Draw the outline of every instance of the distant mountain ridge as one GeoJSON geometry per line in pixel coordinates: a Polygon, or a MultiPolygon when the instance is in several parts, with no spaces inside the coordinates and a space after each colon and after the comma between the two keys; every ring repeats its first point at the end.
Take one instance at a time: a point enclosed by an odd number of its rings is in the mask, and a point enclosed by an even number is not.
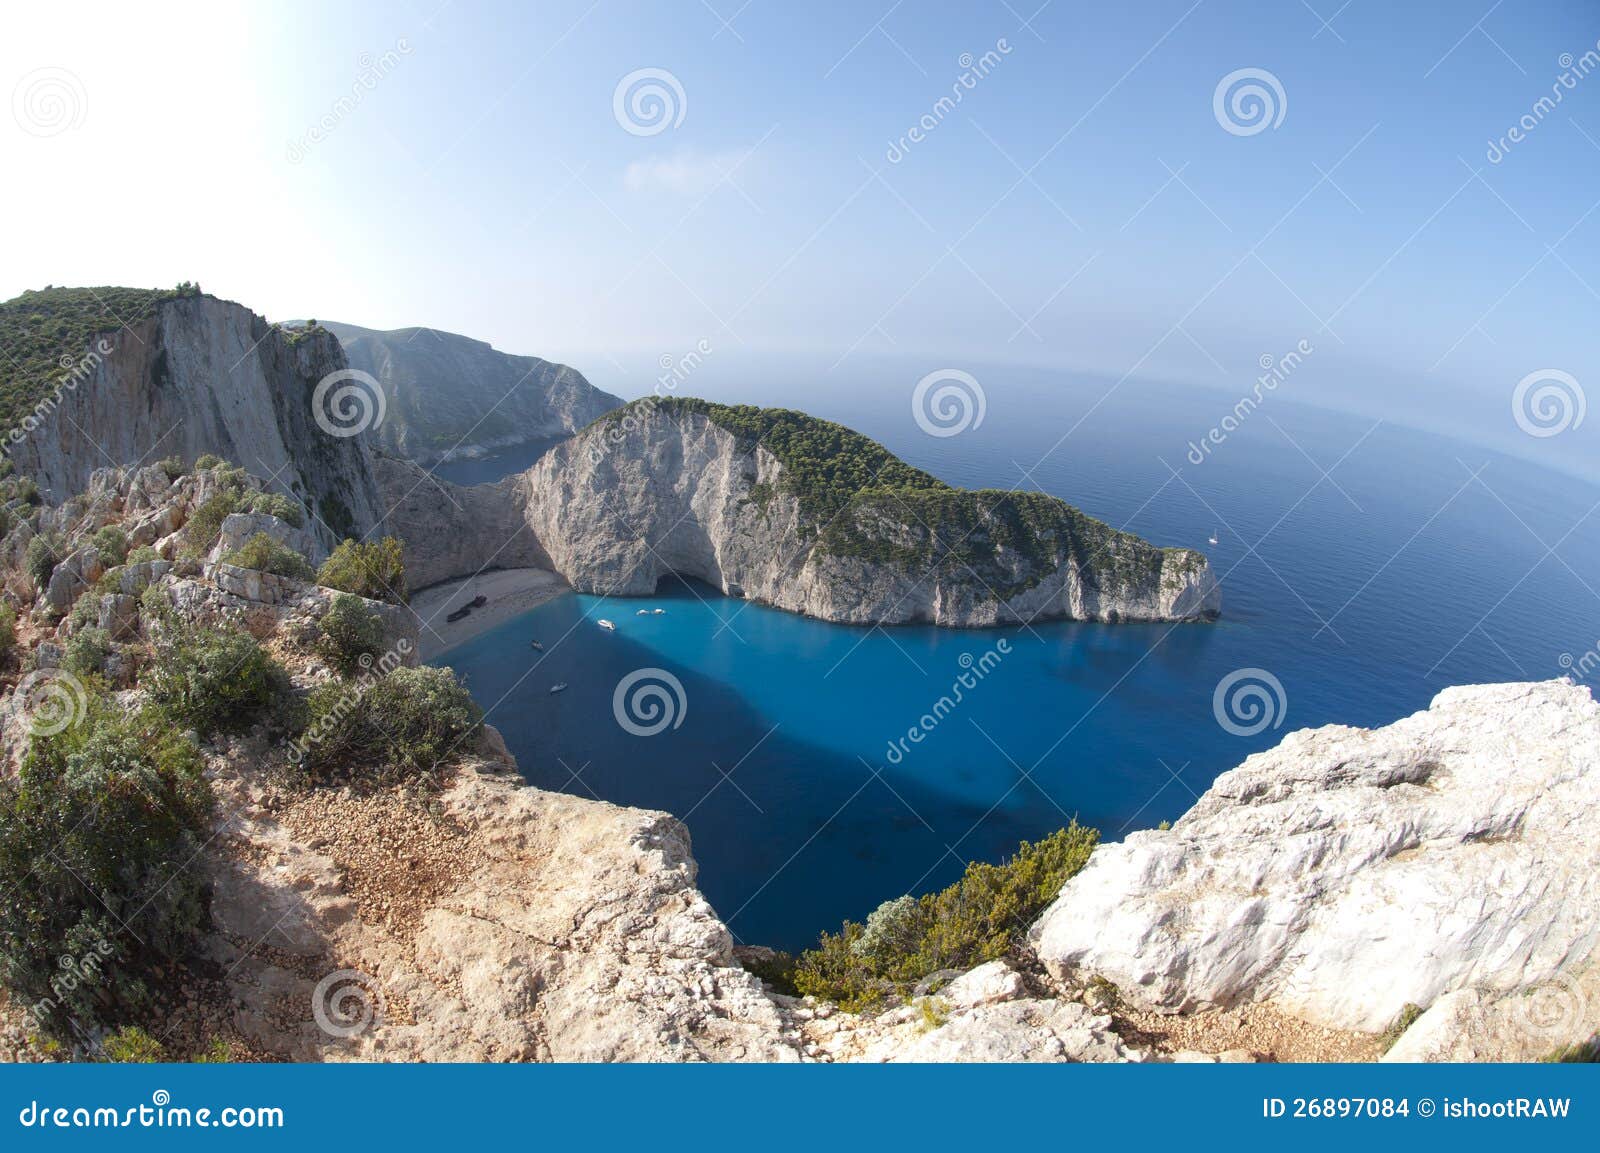
{"type": "Polygon", "coordinates": [[[340,322],[320,321],[342,343],[351,368],[373,375],[385,391],[386,413],[382,424],[373,429],[379,448],[426,466],[448,459],[481,456],[538,439],[570,435],[622,404],[622,400],[591,385],[578,370],[536,357],[499,352],[486,342],[434,329],[417,327],[380,331],[340,322]]]}

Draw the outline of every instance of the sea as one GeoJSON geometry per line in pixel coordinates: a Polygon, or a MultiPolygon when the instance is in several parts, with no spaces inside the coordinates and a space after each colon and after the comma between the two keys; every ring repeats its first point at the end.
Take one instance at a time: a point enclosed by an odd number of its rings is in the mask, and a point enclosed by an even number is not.
{"type": "MultiPolygon", "coordinates": [[[[1381,726],[1423,708],[1448,685],[1570,676],[1583,681],[1600,669],[1600,489],[1537,463],[1372,417],[1336,413],[1272,394],[1240,416],[1227,392],[1046,373],[988,373],[981,407],[946,401],[943,424],[915,416],[910,385],[806,389],[802,395],[737,397],[803,409],[850,425],[952,485],[1043,490],[1156,543],[1203,549],[1223,585],[1223,615],[1213,623],[1105,624],[1042,621],[982,630],[834,625],[728,598],[696,580],[669,579],[648,599],[565,594],[440,657],[463,677],[536,786],[675,814],[691,831],[700,887],[740,942],[797,950],[889,899],[949,885],[970,861],[996,861],[1075,820],[1111,841],[1180,817],[1218,775],[1305,726],[1381,726]]],[[[535,452],[461,464],[467,482],[493,480],[535,452]]]]}

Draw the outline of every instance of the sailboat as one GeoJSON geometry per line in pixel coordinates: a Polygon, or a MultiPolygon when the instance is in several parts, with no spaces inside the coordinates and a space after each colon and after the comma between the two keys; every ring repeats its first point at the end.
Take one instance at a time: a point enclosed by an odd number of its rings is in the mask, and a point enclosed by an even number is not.
{"type": "Polygon", "coordinates": [[[1208,537],[1208,543],[1215,546],[1218,542],[1218,537],[1215,531],[1208,537]]]}

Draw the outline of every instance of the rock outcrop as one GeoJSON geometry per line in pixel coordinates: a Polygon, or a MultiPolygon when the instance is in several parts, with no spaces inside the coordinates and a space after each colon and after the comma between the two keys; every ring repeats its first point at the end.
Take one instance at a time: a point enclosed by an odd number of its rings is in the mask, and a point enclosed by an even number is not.
{"type": "MultiPolygon", "coordinates": [[[[1390,1025],[1408,1004],[1426,1009],[1419,1038],[1436,1011],[1456,1022],[1443,1035],[1455,1042],[1464,1016],[1517,1006],[1527,1056],[1573,1042],[1600,1027],[1600,999],[1588,999],[1600,930],[1600,846],[1591,827],[1600,801],[1600,710],[1584,686],[1552,682],[1453,688],[1440,693],[1427,710],[1375,731],[1335,726],[1297,732],[1222,776],[1171,830],[1142,832],[1098,849],[1031,932],[1037,955],[1059,977],[1106,977],[1140,1007],[1171,1012],[1265,1001],[1313,1022],[1376,1032],[1390,1025]]],[[[1426,1053],[1448,1055],[1451,1046],[1435,1037],[1426,1053]]]]}
{"type": "MultiPolygon", "coordinates": [[[[427,494],[414,478],[384,486],[408,488],[426,498],[426,508],[398,509],[389,523],[412,547],[407,562],[427,566],[432,578],[464,575],[518,548],[513,518],[519,512],[548,563],[579,590],[619,595],[649,594],[670,574],[698,578],[732,595],[832,621],[980,626],[1052,618],[1112,621],[1209,618],[1219,610],[1220,593],[1205,557],[1190,550],[1157,548],[1040,494],[966,492],[942,485],[849,430],[794,413],[722,409],[695,401],[640,402],[630,405],[548,452],[528,473],[479,490],[496,530],[469,545],[443,539],[459,496],[427,494]],[[850,453],[849,463],[916,484],[915,492],[864,479],[857,491],[830,477],[828,492],[813,498],[817,484],[764,443],[727,427],[720,414],[781,418],[795,439],[815,435],[824,452],[850,453]],[[449,563],[437,563],[436,549],[450,551],[449,563]]],[[[834,467],[825,455],[815,471],[834,467]]]]}
{"type": "Polygon", "coordinates": [[[347,367],[343,350],[330,332],[315,329],[292,337],[240,305],[202,294],[166,300],[151,315],[97,337],[106,351],[81,358],[80,380],[60,392],[60,404],[6,450],[20,473],[31,475],[51,504],[87,489],[92,472],[110,465],[137,466],[175,455],[190,463],[206,452],[237,464],[264,479],[268,488],[302,499],[315,515],[312,528],[327,545],[353,530],[363,531],[380,520],[381,510],[362,436],[333,436],[318,421],[312,397],[320,380],[347,367]]]}
{"type": "Polygon", "coordinates": [[[501,353],[485,342],[425,327],[378,331],[347,324],[322,322],[342,342],[351,367],[375,376],[386,393],[386,419],[374,432],[380,448],[424,465],[458,457],[473,457],[536,440],[571,435],[623,402],[593,386],[577,370],[534,357],[501,353]]]}

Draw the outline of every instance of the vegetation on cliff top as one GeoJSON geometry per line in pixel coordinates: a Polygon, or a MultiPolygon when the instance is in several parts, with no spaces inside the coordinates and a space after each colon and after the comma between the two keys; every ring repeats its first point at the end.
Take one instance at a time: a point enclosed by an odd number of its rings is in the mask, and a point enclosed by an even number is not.
{"type": "MultiPolygon", "coordinates": [[[[1204,558],[1187,550],[1164,550],[1098,521],[1056,497],[1034,492],[957,489],[898,459],[884,447],[847,427],[793,410],[717,404],[698,399],[677,397],[637,402],[600,418],[600,426],[614,426],[642,406],[652,406],[669,417],[702,416],[733,434],[746,452],[762,445],[783,467],[778,490],[797,499],[804,533],[816,534],[820,553],[897,565],[905,570],[969,572],[1000,598],[1013,597],[1053,573],[1064,557],[1080,564],[1086,582],[1111,592],[1144,586],[1158,578],[1167,556],[1180,552],[1198,569],[1204,558]]],[[[767,484],[752,485],[751,499],[765,514],[773,494],[767,484]]]]}
{"type": "Polygon", "coordinates": [[[151,316],[165,301],[201,293],[198,285],[184,283],[170,290],[115,287],[73,288],[46,287],[0,303],[0,347],[7,355],[0,358],[0,430],[16,427],[41,401],[75,380],[73,371],[85,362],[93,337],[135,325],[151,316]]]}
{"type": "Polygon", "coordinates": [[[906,896],[884,903],[862,923],[847,921],[838,934],[823,934],[817,948],[805,951],[794,965],[769,963],[757,974],[778,986],[837,1003],[847,1011],[859,1011],[887,1000],[912,994],[942,973],[963,971],[1005,955],[1059,893],[1063,885],[1086,864],[1099,836],[1096,831],[1075,823],[1037,842],[1022,842],[1014,856],[998,865],[972,861],[960,880],[943,890],[916,898],[906,896]]]}

